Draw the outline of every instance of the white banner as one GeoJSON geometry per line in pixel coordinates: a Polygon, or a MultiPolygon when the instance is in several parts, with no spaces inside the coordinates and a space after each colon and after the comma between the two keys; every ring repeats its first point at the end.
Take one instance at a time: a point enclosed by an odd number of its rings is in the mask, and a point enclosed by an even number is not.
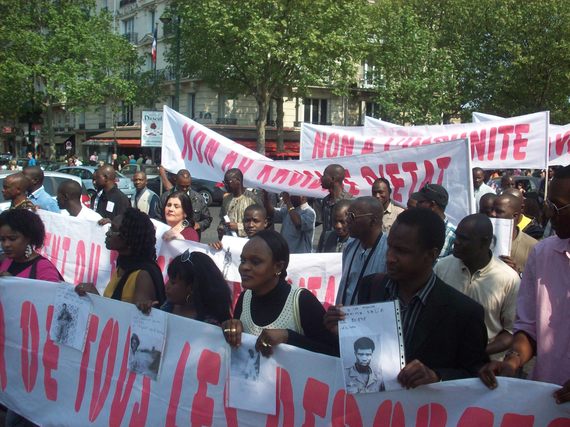
{"type": "MultiPolygon", "coordinates": [[[[268,161],[258,154],[221,136],[209,129],[165,106],[164,111],[164,136],[162,150],[162,163],[168,170],[175,171],[185,167],[196,177],[216,181],[222,180],[225,171],[233,167],[239,167],[244,174],[245,185],[274,192],[286,191],[294,195],[323,198],[327,193],[321,188],[320,177],[325,168],[331,163],[330,159],[303,161],[268,161]]],[[[405,205],[411,194],[427,183],[436,183],[444,186],[452,196],[446,213],[455,225],[470,212],[472,186],[467,142],[452,142],[445,144],[436,144],[343,158],[342,162],[347,172],[345,187],[354,196],[371,195],[371,185],[376,178],[384,176],[393,184],[392,200],[405,205]]]]}
{"type": "Polygon", "coordinates": [[[301,135],[300,157],[304,159],[336,158],[351,155],[382,152],[403,148],[414,147],[467,138],[471,140],[471,152],[473,165],[488,169],[499,168],[544,168],[546,161],[546,148],[548,116],[547,111],[509,119],[480,123],[428,126],[399,126],[366,116],[364,132],[356,126],[353,131],[343,128],[311,125],[306,127],[301,135]]]}
{"type": "MultiPolygon", "coordinates": [[[[549,136],[549,165],[556,166],[558,165],[565,166],[570,164],[570,124],[564,125],[559,125],[549,124],[548,128],[549,136]]],[[[478,112],[472,112],[472,118],[473,122],[483,122],[501,120],[507,120],[502,117],[478,112]]]]}
{"type": "Polygon", "coordinates": [[[277,415],[267,415],[229,408],[225,404],[229,348],[225,342],[220,328],[173,315],[167,315],[165,346],[157,381],[129,371],[127,365],[130,348],[130,325],[136,306],[91,295],[92,311],[83,352],[55,344],[48,335],[54,312],[53,305],[58,287],[69,285],[0,277],[0,402],[38,424],[46,426],[174,426],[178,425],[247,426],[398,426],[518,427],[523,426],[567,426],[570,421],[570,404],[556,405],[551,394],[560,387],[548,384],[501,378],[497,390],[489,391],[476,379],[438,383],[416,389],[360,395],[347,395],[343,387],[341,360],[285,345],[276,348],[273,356],[276,363],[277,397],[277,415]]]}

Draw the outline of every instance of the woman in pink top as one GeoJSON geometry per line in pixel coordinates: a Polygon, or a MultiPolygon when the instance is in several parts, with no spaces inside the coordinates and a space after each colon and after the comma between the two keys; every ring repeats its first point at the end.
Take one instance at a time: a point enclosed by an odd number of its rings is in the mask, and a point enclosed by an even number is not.
{"type": "Polygon", "coordinates": [[[39,216],[30,210],[8,210],[0,213],[0,241],[5,257],[0,266],[0,276],[12,276],[56,282],[61,282],[63,279],[56,267],[47,259],[36,252],[43,244],[45,236],[44,224],[39,216]]]}

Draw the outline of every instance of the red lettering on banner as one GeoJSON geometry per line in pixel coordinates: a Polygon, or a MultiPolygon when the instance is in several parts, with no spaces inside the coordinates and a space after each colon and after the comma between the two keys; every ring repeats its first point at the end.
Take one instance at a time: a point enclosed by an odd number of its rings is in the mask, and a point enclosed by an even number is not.
{"type": "Polygon", "coordinates": [[[329,391],[330,388],[328,384],[309,377],[305,385],[303,396],[303,406],[305,413],[304,421],[302,427],[315,427],[315,414],[321,418],[325,418],[327,411],[329,391]]]}
{"type": "Polygon", "coordinates": [[[522,152],[521,150],[527,147],[528,139],[522,137],[522,133],[528,134],[530,130],[530,124],[519,124],[515,126],[514,134],[515,132],[515,138],[513,141],[514,150],[513,148],[513,156],[515,160],[524,160],[526,157],[526,152],[522,152]]]}
{"type": "Polygon", "coordinates": [[[204,158],[202,152],[202,146],[207,136],[205,132],[200,130],[194,135],[193,140],[193,147],[195,151],[199,163],[203,163],[204,158]]]}
{"type": "Polygon", "coordinates": [[[212,138],[211,138],[205,148],[204,153],[204,158],[206,162],[206,164],[208,164],[213,167],[213,158],[217,151],[220,145],[220,142],[212,138]]]}
{"type": "Polygon", "coordinates": [[[184,160],[187,158],[191,162],[193,155],[191,143],[191,134],[195,126],[185,123],[182,128],[183,140],[183,145],[182,149],[181,154],[182,159],[184,160]]]}
{"type": "Polygon", "coordinates": [[[324,299],[323,305],[326,310],[329,306],[335,304],[336,289],[336,285],[335,276],[330,276],[328,280],[328,282],[326,292],[324,299]]]}
{"type": "MultiPolygon", "coordinates": [[[[476,155],[479,160],[484,160],[485,151],[486,145],[486,141],[487,129],[480,129],[479,131],[475,130],[470,133],[471,155],[474,160],[476,155]]],[[[494,142],[494,135],[493,140],[494,142]]]]}
{"type": "Polygon", "coordinates": [[[557,134],[555,138],[555,151],[557,156],[559,156],[566,153],[570,153],[570,130],[563,135],[561,134],[557,134]]]}
{"type": "Polygon", "coordinates": [[[29,301],[24,301],[22,305],[20,321],[20,325],[22,332],[21,365],[22,377],[25,389],[28,393],[33,390],[37,378],[38,364],[39,336],[39,325],[37,311],[33,303],[29,301]]]}
{"type": "Polygon", "coordinates": [[[432,403],[421,406],[417,411],[416,420],[416,427],[445,427],[447,420],[447,413],[446,409],[442,405],[435,403],[432,403]]]}
{"type": "Polygon", "coordinates": [[[329,158],[336,157],[338,156],[339,148],[339,144],[340,138],[338,134],[339,133],[331,133],[328,138],[327,142],[326,153],[326,157],[329,158]]]}
{"type": "Polygon", "coordinates": [[[320,132],[316,132],[315,137],[315,141],[313,147],[312,159],[316,159],[323,158],[324,156],[324,152],[326,143],[327,135],[326,133],[321,134],[320,132]]]}
{"type": "Polygon", "coordinates": [[[272,180],[273,183],[278,182],[279,184],[283,184],[283,183],[287,178],[290,174],[292,172],[286,169],[280,168],[279,168],[273,177],[272,180]]]}
{"type": "Polygon", "coordinates": [[[345,176],[344,183],[348,185],[349,186],[347,192],[354,196],[357,196],[360,192],[357,185],[354,181],[350,180],[351,176],[349,170],[345,170],[345,176]]]}
{"type": "Polygon", "coordinates": [[[118,322],[111,318],[107,322],[102,332],[99,342],[94,370],[93,387],[89,412],[89,420],[92,422],[96,420],[104,405],[110,389],[110,385],[114,369],[117,350],[119,327],[118,322]],[[103,384],[101,387],[101,381],[104,374],[103,384]],[[104,365],[106,365],[105,373],[103,370],[104,365]]]}
{"type": "Polygon", "coordinates": [[[201,354],[198,362],[197,369],[198,388],[194,396],[191,409],[191,426],[208,426],[213,424],[214,400],[207,396],[208,384],[218,385],[219,381],[221,366],[221,358],[218,353],[205,349],[201,354]]]}
{"type": "Polygon", "coordinates": [[[63,244],[62,249],[63,247],[63,252],[61,265],[59,269],[60,272],[63,277],[65,277],[65,268],[67,260],[67,255],[71,245],[71,239],[68,237],[64,237],[63,244]]]}
{"type": "Polygon", "coordinates": [[[256,179],[261,181],[262,184],[266,184],[272,171],[274,168],[270,165],[264,165],[263,167],[257,176],[256,179]]]}
{"type": "Polygon", "coordinates": [[[486,409],[477,407],[468,407],[463,413],[460,418],[458,422],[457,427],[493,427],[494,423],[494,414],[490,411],[486,409]]]}
{"type": "MultiPolygon", "coordinates": [[[[440,185],[443,183],[444,175],[446,170],[447,170],[451,163],[451,157],[444,157],[440,158],[436,158],[436,162],[439,169],[439,172],[436,183],[440,185]]],[[[427,164],[426,166],[426,171],[427,169],[427,164]]]]}
{"type": "Polygon", "coordinates": [[[309,189],[314,189],[321,188],[320,176],[315,177],[311,171],[306,171],[306,170],[302,172],[307,176],[301,185],[301,187],[306,187],[309,189]]]}
{"type": "Polygon", "coordinates": [[[333,403],[331,425],[334,427],[343,427],[347,426],[354,427],[363,427],[363,422],[358,405],[353,395],[349,394],[344,390],[339,390],[334,397],[333,403]]]}
{"type": "Polygon", "coordinates": [[[405,181],[399,177],[399,170],[397,164],[386,164],[385,167],[386,173],[389,177],[389,179],[392,184],[392,199],[402,203],[404,197],[400,193],[400,189],[404,188],[405,181]]]}
{"type": "MultiPolygon", "coordinates": [[[[88,262],[87,263],[85,244],[84,240],[79,240],[76,249],[75,270],[74,283],[89,282],[96,283],[97,281],[101,250],[101,246],[91,242],[88,262]],[[86,265],[87,267],[87,275],[85,275],[86,265]]],[[[111,250],[111,261],[113,262],[117,255],[111,250]]]]}
{"type": "Polygon", "coordinates": [[[288,184],[290,185],[288,186],[294,186],[298,184],[305,176],[301,173],[297,171],[292,171],[292,174],[288,184]]]}
{"type": "Polygon", "coordinates": [[[6,325],[5,322],[3,305],[0,300],[0,386],[3,392],[5,391],[7,384],[6,359],[5,358],[5,329],[6,325]]]}
{"type": "MultiPolygon", "coordinates": [[[[135,373],[129,371],[127,365],[130,346],[131,331],[129,327],[123,349],[123,355],[118,379],[109,415],[109,427],[120,426],[125,414],[127,405],[129,402],[134,383],[137,377],[135,373]],[[126,378],[127,384],[124,393],[122,392],[126,378]]],[[[150,396],[151,379],[144,375],[143,380],[142,397],[141,402],[135,402],[129,422],[129,426],[144,426],[147,420],[150,396]]]]}
{"type": "MultiPolygon", "coordinates": [[[[238,427],[237,411],[235,408],[231,408],[227,406],[224,403],[224,410],[226,421],[226,427],[238,427]]],[[[224,402],[228,402],[228,383],[227,381],[224,387],[224,402]]]]}
{"type": "MultiPolygon", "coordinates": [[[[408,173],[411,177],[412,181],[410,188],[409,193],[410,194],[416,191],[415,189],[418,181],[417,173],[418,167],[416,163],[414,162],[403,162],[402,165],[402,169],[403,171],[408,173]]],[[[425,164],[430,164],[426,160],[425,164]]],[[[427,176],[426,178],[423,180],[427,180],[427,176]]],[[[433,173],[433,168],[432,171],[433,173]]]]}
{"type": "Polygon", "coordinates": [[[175,372],[170,397],[167,413],[165,427],[176,427],[176,415],[180,400],[182,386],[184,378],[186,365],[190,352],[190,346],[187,341],[185,343],[178,361],[175,372]]]}
{"type": "MultiPolygon", "coordinates": [[[[369,154],[374,152],[374,140],[375,139],[372,138],[365,140],[362,148],[360,154],[369,154]]],[[[389,145],[385,143],[384,147],[384,151],[388,151],[389,149],[389,145]]]]}
{"type": "Polygon", "coordinates": [[[283,412],[283,421],[282,426],[287,427],[294,426],[295,412],[291,379],[287,370],[278,366],[277,371],[277,399],[276,414],[267,416],[266,427],[277,427],[278,425],[281,411],[283,412]]]}
{"type": "Polygon", "coordinates": [[[246,157],[243,157],[238,167],[243,174],[245,175],[245,174],[250,168],[253,165],[254,161],[253,159],[250,159],[246,157]]]}
{"type": "Polygon", "coordinates": [[[570,426],[570,418],[558,418],[556,419],[551,421],[548,425],[548,427],[566,427],[570,426]]]}
{"type": "Polygon", "coordinates": [[[534,423],[534,415],[525,415],[519,414],[507,413],[503,416],[500,427],[533,427],[534,423]]]}
{"type": "Polygon", "coordinates": [[[74,282],[75,284],[85,282],[84,278],[85,268],[85,247],[84,243],[81,239],[77,244],[76,248],[75,271],[74,282]]]}
{"type": "Polygon", "coordinates": [[[77,413],[80,410],[85,392],[87,377],[87,373],[90,357],[91,343],[95,342],[97,338],[99,320],[98,316],[91,314],[90,317],[88,330],[80,367],[78,387],[76,395],[75,405],[74,408],[77,413]]]}
{"type": "Polygon", "coordinates": [[[374,427],[405,427],[405,417],[404,413],[403,408],[400,402],[396,402],[394,406],[391,400],[385,400],[377,409],[373,424],[374,427]]]}
{"type": "Polygon", "coordinates": [[[236,162],[239,155],[238,153],[234,151],[230,151],[226,156],[222,162],[221,168],[223,173],[224,172],[234,167],[235,162],[236,162]]]}
{"type": "MultiPolygon", "coordinates": [[[[509,146],[509,136],[514,130],[514,126],[510,125],[506,125],[498,127],[498,133],[503,135],[500,158],[502,160],[506,160],[509,146]]],[[[491,155],[491,147],[489,147],[488,159],[493,160],[494,155],[491,155]]]]}
{"type": "Polygon", "coordinates": [[[53,305],[48,306],[46,321],[46,333],[47,331],[46,339],[43,350],[42,362],[44,369],[44,390],[48,400],[56,401],[57,399],[58,385],[56,380],[51,376],[51,371],[57,370],[58,366],[59,352],[59,348],[50,338],[50,330],[53,319],[54,309],[53,305]]]}
{"type": "Polygon", "coordinates": [[[367,166],[363,166],[361,169],[361,175],[367,182],[370,186],[372,185],[374,181],[378,178],[377,176],[371,168],[367,166]]]}
{"type": "Polygon", "coordinates": [[[354,149],[355,137],[347,136],[349,135],[344,135],[343,137],[342,135],[341,148],[341,156],[351,156],[353,153],[354,149]]]}

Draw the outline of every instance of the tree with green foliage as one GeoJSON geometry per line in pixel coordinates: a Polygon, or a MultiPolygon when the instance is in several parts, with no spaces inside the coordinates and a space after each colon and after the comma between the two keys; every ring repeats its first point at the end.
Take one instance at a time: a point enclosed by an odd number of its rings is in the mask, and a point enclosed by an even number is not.
{"type": "MultiPolygon", "coordinates": [[[[367,0],[201,0],[186,2],[180,0],[173,2],[170,13],[178,17],[180,24],[181,49],[180,62],[182,73],[199,77],[212,86],[228,94],[240,94],[253,96],[257,103],[257,151],[265,153],[265,130],[267,113],[271,99],[284,92],[294,90],[296,94],[304,94],[310,85],[326,85],[340,90],[348,88],[357,78],[356,68],[360,63],[367,35],[366,16],[367,0]]],[[[171,63],[176,62],[176,52],[171,48],[168,56],[171,63]]]]}

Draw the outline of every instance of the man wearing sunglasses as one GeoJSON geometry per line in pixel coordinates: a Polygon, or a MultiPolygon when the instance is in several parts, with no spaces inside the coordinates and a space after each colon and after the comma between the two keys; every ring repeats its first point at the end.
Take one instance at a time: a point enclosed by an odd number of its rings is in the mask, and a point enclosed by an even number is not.
{"type": "Polygon", "coordinates": [[[529,257],[523,274],[517,302],[517,312],[514,327],[515,332],[512,344],[503,361],[493,361],[483,367],[479,374],[482,381],[492,389],[498,386],[496,375],[507,376],[514,376],[519,369],[536,355],[536,363],[531,375],[533,380],[558,384],[563,386],[552,395],[557,403],[570,402],[570,371],[569,354],[570,330],[568,326],[570,319],[570,244],[570,165],[557,171],[551,183],[546,204],[551,215],[551,224],[557,235],[543,240],[536,244],[529,257]]]}

